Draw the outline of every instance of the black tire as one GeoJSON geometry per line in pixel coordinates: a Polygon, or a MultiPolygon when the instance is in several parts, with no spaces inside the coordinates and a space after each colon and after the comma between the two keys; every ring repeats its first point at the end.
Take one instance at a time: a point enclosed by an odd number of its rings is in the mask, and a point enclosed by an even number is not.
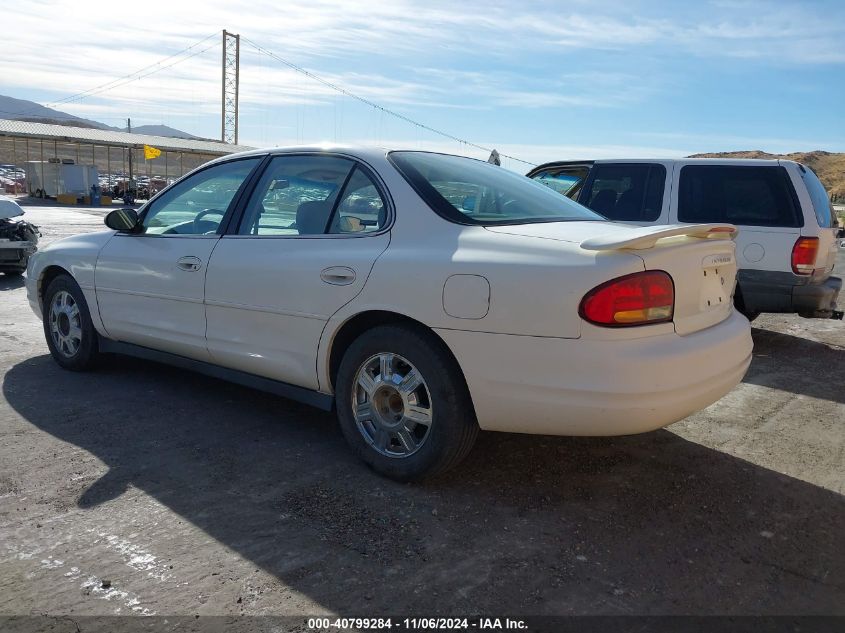
{"type": "Polygon", "coordinates": [[[442,342],[424,328],[405,325],[383,325],[367,331],[352,343],[345,353],[338,371],[336,390],[337,414],[342,431],[353,452],[375,471],[389,478],[402,482],[413,481],[435,476],[452,468],[464,459],[471,449],[478,434],[478,427],[471,399],[462,374],[457,364],[442,342]],[[353,410],[353,398],[357,397],[356,378],[361,367],[375,355],[384,353],[395,354],[407,360],[421,375],[430,398],[431,422],[428,432],[416,452],[399,457],[384,455],[371,445],[358,425],[353,410]]]}
{"type": "Polygon", "coordinates": [[[77,283],[69,275],[61,274],[51,281],[44,294],[42,307],[44,332],[47,343],[54,360],[63,368],[74,371],[85,371],[94,368],[99,355],[99,344],[98,335],[92,323],[88,306],[84,296],[77,283]],[[81,339],[75,350],[71,350],[65,347],[60,348],[51,331],[51,307],[57,296],[63,292],[68,293],[78,311],[78,316],[68,317],[67,328],[68,332],[71,326],[77,327],[81,333],[81,339]]]}
{"type": "Polygon", "coordinates": [[[760,311],[751,311],[746,308],[742,293],[738,287],[734,297],[734,303],[737,310],[751,322],[752,322],[760,315],[760,311]]]}

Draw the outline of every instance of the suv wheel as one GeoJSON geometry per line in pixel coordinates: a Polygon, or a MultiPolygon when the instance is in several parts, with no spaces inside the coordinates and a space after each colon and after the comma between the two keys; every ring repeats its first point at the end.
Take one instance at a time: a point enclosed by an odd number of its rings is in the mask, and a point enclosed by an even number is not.
{"type": "Polygon", "coordinates": [[[749,320],[749,322],[753,322],[760,314],[760,312],[751,311],[746,308],[741,291],[737,288],[734,298],[734,302],[735,308],[749,320]]]}
{"type": "Polygon", "coordinates": [[[378,326],[362,334],[346,351],[338,371],[336,395],[338,418],[345,437],[354,452],[378,473],[399,481],[417,480],[444,472],[458,464],[470,450],[477,436],[478,428],[469,394],[457,364],[441,342],[423,329],[401,325],[378,326]]]}
{"type": "Polygon", "coordinates": [[[76,371],[83,371],[93,367],[99,354],[98,335],[92,324],[88,307],[83,294],[77,283],[69,275],[60,275],[51,281],[44,295],[43,306],[43,326],[48,346],[55,361],[63,368],[76,371]]]}

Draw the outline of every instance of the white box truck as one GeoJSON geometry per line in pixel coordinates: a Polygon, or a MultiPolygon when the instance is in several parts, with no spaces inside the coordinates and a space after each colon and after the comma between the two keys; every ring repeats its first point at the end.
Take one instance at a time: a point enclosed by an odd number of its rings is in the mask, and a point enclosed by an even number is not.
{"type": "Polygon", "coordinates": [[[81,195],[90,195],[92,185],[99,184],[98,168],[94,165],[73,164],[45,161],[31,161],[26,163],[26,179],[29,196],[38,197],[55,197],[60,194],[67,193],[81,195]]]}

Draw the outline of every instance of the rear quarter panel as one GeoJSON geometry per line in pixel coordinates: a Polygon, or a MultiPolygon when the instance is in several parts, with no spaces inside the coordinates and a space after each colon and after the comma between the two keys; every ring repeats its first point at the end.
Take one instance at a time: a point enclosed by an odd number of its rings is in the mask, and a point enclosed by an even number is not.
{"type": "Polygon", "coordinates": [[[642,259],[627,253],[588,253],[572,242],[490,232],[483,227],[456,225],[441,218],[422,201],[399,174],[384,168],[380,172],[390,188],[397,209],[389,246],[376,262],[361,293],[331,317],[321,338],[318,367],[321,389],[329,385],[327,362],[335,334],[344,323],[357,314],[374,310],[394,312],[415,319],[434,329],[455,330],[577,339],[582,333],[578,305],[588,290],[612,278],[643,270],[642,259]],[[481,318],[456,318],[444,310],[444,286],[452,275],[472,275],[486,278],[490,288],[488,309],[477,311],[481,318]]]}

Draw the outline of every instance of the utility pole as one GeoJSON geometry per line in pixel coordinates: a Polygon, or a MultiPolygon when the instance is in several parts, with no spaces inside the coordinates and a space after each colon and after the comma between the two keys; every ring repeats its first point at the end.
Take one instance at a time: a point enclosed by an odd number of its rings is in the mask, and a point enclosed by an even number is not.
{"type": "Polygon", "coordinates": [[[226,143],[238,144],[238,110],[239,88],[239,47],[240,35],[228,33],[224,28],[223,32],[222,59],[222,79],[221,140],[226,143]]]}
{"type": "MultiPolygon", "coordinates": [[[[129,180],[126,185],[125,190],[127,192],[130,188],[133,175],[132,154],[133,154],[131,141],[128,147],[128,158],[129,176],[129,180]]],[[[131,119],[127,117],[127,132],[131,134],[131,119]]]]}

